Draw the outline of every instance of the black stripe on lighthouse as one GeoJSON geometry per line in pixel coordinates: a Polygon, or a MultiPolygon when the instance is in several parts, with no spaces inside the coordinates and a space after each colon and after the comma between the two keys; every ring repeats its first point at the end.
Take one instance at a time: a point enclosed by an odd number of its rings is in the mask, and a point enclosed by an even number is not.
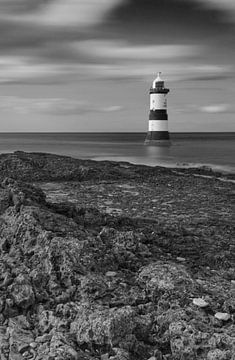
{"type": "Polygon", "coordinates": [[[146,139],[145,141],[147,142],[163,140],[168,140],[170,139],[169,132],[167,131],[149,131],[147,134],[146,139]]]}
{"type": "Polygon", "coordinates": [[[168,118],[167,111],[165,110],[150,110],[149,116],[149,120],[168,120],[168,118]]]}

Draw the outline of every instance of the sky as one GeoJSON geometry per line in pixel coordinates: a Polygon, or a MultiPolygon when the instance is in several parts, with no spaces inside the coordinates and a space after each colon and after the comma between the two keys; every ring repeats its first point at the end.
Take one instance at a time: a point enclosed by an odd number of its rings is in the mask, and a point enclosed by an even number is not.
{"type": "Polygon", "coordinates": [[[168,101],[169,128],[171,132],[235,131],[234,119],[235,115],[235,0],[0,0],[0,132],[144,132],[148,129],[149,89],[153,80],[160,71],[165,82],[165,86],[169,88],[168,101]]]}

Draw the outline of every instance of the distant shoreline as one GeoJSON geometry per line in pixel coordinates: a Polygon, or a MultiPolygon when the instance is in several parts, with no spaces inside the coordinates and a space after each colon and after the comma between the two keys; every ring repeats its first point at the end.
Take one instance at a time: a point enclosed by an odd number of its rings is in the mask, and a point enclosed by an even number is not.
{"type": "MultiPolygon", "coordinates": [[[[71,134],[119,134],[146,134],[146,132],[139,131],[135,132],[134,131],[130,132],[121,132],[115,131],[111,132],[97,132],[89,131],[91,132],[75,131],[67,132],[61,131],[57,132],[59,131],[52,132],[54,131],[46,132],[37,132],[29,131],[23,132],[25,131],[11,132],[1,132],[0,130],[0,134],[71,134]]],[[[234,136],[235,135],[235,131],[230,131],[222,132],[218,131],[212,132],[213,131],[209,132],[170,132],[171,135],[184,134],[184,135],[191,134],[199,135],[200,134],[222,134],[220,135],[227,134],[231,134],[231,136],[234,136]]]]}
{"type": "Polygon", "coordinates": [[[18,150],[13,152],[7,153],[0,153],[0,163],[2,157],[10,157],[19,155],[25,157],[35,156],[50,157],[60,159],[67,158],[72,160],[70,161],[77,161],[82,164],[83,163],[94,163],[100,164],[102,168],[102,163],[107,163],[112,166],[113,163],[119,165],[124,164],[128,164],[132,167],[140,168],[145,167],[160,169],[168,169],[180,175],[180,171],[182,175],[203,176],[201,177],[216,178],[223,181],[235,182],[235,169],[224,166],[209,164],[185,163],[159,164],[155,165],[151,165],[143,163],[134,163],[127,160],[127,158],[120,158],[113,159],[113,157],[107,158],[108,157],[101,158],[103,157],[96,156],[84,158],[79,158],[75,156],[62,155],[53,153],[35,152],[26,152],[18,150]]]}
{"type": "MultiPolygon", "coordinates": [[[[215,173],[228,174],[235,175],[235,168],[227,166],[199,163],[173,163],[171,164],[163,163],[156,165],[147,164],[141,163],[134,163],[130,161],[127,162],[129,162],[134,165],[143,165],[152,167],[156,167],[161,166],[159,167],[164,167],[175,170],[186,169],[190,170],[195,169],[202,171],[209,171],[215,173]]],[[[120,156],[118,159],[99,157],[100,156],[95,156],[91,158],[91,160],[100,161],[114,161],[118,162],[127,161],[126,158],[125,160],[120,158],[120,156]]]]}

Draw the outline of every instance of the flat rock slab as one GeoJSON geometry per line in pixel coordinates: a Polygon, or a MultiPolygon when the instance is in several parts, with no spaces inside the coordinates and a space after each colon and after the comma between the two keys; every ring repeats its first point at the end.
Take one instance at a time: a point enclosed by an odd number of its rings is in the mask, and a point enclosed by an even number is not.
{"type": "Polygon", "coordinates": [[[208,306],[209,305],[206,301],[201,298],[197,298],[193,299],[193,304],[197,306],[197,307],[204,308],[208,306]]]}
{"type": "Polygon", "coordinates": [[[216,319],[224,321],[228,321],[230,318],[231,317],[230,314],[226,313],[218,312],[215,314],[215,317],[216,319]]]}

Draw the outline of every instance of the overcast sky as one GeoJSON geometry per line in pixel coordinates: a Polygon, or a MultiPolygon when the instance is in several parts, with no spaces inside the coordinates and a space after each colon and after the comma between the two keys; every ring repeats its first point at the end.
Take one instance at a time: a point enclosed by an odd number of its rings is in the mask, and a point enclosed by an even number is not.
{"type": "Polygon", "coordinates": [[[0,131],[78,131],[146,131],[148,126],[149,98],[149,88],[158,71],[163,73],[163,77],[171,91],[168,96],[169,131],[235,131],[234,119],[235,113],[235,0],[0,0],[0,131]]]}

